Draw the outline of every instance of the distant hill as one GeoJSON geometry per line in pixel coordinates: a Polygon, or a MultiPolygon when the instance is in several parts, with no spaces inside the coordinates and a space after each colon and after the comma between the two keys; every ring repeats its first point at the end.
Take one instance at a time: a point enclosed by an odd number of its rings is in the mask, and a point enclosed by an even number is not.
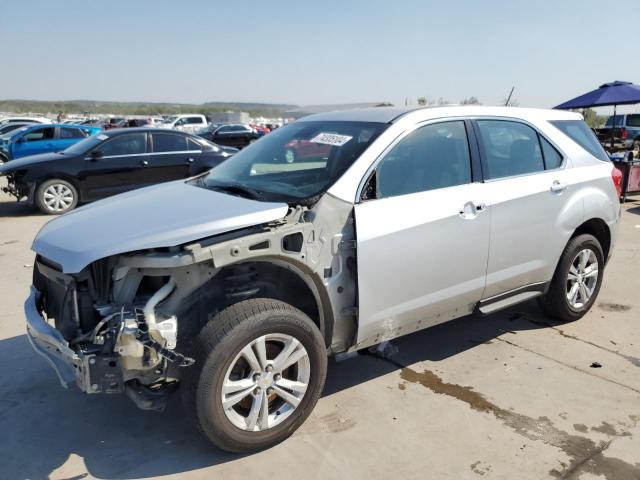
{"type": "Polygon", "coordinates": [[[45,101],[12,99],[10,100],[0,100],[0,111],[22,113],[49,113],[54,114],[61,111],[67,114],[81,114],[85,113],[96,114],[137,115],[146,115],[184,113],[201,113],[205,114],[223,111],[246,111],[253,115],[259,115],[280,117],[283,112],[297,108],[297,105],[289,104],[280,104],[237,102],[208,102],[201,104],[167,103],[151,102],[124,102],[79,100],[57,101],[45,101]]]}

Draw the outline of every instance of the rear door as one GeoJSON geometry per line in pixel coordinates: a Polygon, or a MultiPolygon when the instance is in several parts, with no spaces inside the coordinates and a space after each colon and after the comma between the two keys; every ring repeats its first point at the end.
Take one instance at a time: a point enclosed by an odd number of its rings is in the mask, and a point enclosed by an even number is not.
{"type": "Polygon", "coordinates": [[[533,292],[544,288],[544,282],[550,280],[561,252],[567,240],[568,226],[575,222],[571,212],[582,213],[582,208],[570,208],[571,195],[566,191],[570,186],[570,170],[565,169],[565,161],[558,149],[532,126],[516,120],[490,119],[478,119],[474,123],[482,155],[486,192],[492,205],[491,218],[491,231],[485,299],[521,288],[533,292]]]}
{"type": "Polygon", "coordinates": [[[147,135],[144,131],[117,135],[100,144],[85,156],[82,172],[78,175],[85,200],[94,200],[143,186],[151,183],[148,175],[149,157],[147,149],[147,135]],[[95,157],[95,151],[99,151],[99,155],[95,157]]]}
{"type": "Polygon", "coordinates": [[[56,127],[52,126],[41,126],[33,129],[21,135],[21,137],[14,142],[12,149],[12,157],[16,158],[50,152],[56,151],[55,140],[55,133],[56,127]]]}
{"type": "Polygon", "coordinates": [[[154,132],[151,134],[152,140],[152,151],[149,157],[149,164],[147,167],[147,179],[149,183],[157,183],[184,178],[188,175],[190,165],[195,161],[197,156],[201,154],[201,149],[196,149],[193,142],[189,142],[187,136],[183,134],[166,132],[154,132]]]}
{"type": "Polygon", "coordinates": [[[365,346],[470,313],[480,299],[484,290],[490,231],[489,207],[479,175],[479,160],[470,122],[456,120],[419,126],[402,138],[384,154],[364,189],[365,199],[355,206],[357,245],[359,312],[358,345],[365,346]],[[373,198],[367,199],[373,190],[373,198]]]}

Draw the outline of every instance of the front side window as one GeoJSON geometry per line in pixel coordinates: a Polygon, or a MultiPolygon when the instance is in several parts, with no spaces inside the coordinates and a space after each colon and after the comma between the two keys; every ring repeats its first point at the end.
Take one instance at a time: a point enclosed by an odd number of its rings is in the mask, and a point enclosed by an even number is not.
{"type": "Polygon", "coordinates": [[[188,117],[187,122],[189,124],[203,124],[202,119],[199,117],[188,117]]]}
{"type": "Polygon", "coordinates": [[[453,121],[424,126],[409,134],[387,153],[376,170],[377,190],[376,198],[385,198],[471,183],[471,162],[466,129],[463,121],[453,121]]]}
{"type": "Polygon", "coordinates": [[[611,161],[593,132],[584,121],[578,120],[561,120],[549,122],[574,141],[592,155],[602,161],[611,161]]]}
{"type": "Polygon", "coordinates": [[[187,150],[187,145],[186,138],[183,136],[171,134],[157,133],[153,133],[153,152],[178,152],[187,150]]]}
{"type": "Polygon", "coordinates": [[[103,156],[116,156],[138,154],[142,154],[146,152],[146,133],[136,133],[134,134],[128,134],[120,135],[104,143],[100,148],[102,152],[103,156]]]}
{"type": "Polygon", "coordinates": [[[484,178],[493,179],[544,171],[545,167],[537,132],[532,128],[521,123],[501,120],[478,120],[478,124],[481,140],[484,148],[486,167],[488,171],[484,172],[484,178]]]}
{"type": "Polygon", "coordinates": [[[384,123],[339,121],[299,121],[277,130],[245,148],[211,170],[207,176],[199,178],[196,184],[208,188],[219,189],[241,195],[252,196],[258,200],[271,201],[298,201],[304,199],[310,199],[326,191],[389,125],[384,123]]]}
{"type": "Polygon", "coordinates": [[[61,127],[60,130],[60,139],[76,139],[85,138],[85,134],[82,130],[77,128],[61,127]]]}
{"type": "Polygon", "coordinates": [[[36,141],[49,140],[54,138],[55,127],[44,127],[37,129],[33,130],[25,134],[23,138],[29,142],[36,141]]]}

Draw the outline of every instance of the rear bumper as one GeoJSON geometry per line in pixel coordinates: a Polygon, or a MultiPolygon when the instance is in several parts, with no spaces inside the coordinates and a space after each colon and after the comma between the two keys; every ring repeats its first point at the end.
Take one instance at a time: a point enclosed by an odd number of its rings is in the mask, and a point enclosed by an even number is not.
{"type": "Polygon", "coordinates": [[[30,294],[24,305],[27,327],[27,336],[34,350],[44,358],[56,372],[63,387],[67,388],[74,382],[83,390],[85,390],[83,368],[83,359],[69,347],[68,342],[62,337],[61,333],[45,321],[38,308],[40,293],[35,287],[31,287],[30,294]]]}

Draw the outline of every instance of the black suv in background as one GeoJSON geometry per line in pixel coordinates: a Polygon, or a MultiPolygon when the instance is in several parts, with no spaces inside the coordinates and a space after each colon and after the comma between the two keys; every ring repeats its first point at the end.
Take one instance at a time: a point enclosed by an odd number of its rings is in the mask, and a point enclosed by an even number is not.
{"type": "Polygon", "coordinates": [[[201,137],[211,141],[215,144],[242,149],[260,137],[261,135],[247,125],[238,124],[220,125],[211,124],[196,133],[201,137]]]}
{"type": "Polygon", "coordinates": [[[60,152],[29,156],[12,161],[0,166],[0,176],[7,175],[8,185],[2,189],[19,200],[25,197],[45,214],[61,214],[73,209],[80,203],[92,201],[130,190],[154,184],[193,176],[214,167],[235,153],[236,149],[216,146],[199,137],[179,131],[171,131],[149,128],[130,128],[109,130],[87,138],[60,152]]]}

